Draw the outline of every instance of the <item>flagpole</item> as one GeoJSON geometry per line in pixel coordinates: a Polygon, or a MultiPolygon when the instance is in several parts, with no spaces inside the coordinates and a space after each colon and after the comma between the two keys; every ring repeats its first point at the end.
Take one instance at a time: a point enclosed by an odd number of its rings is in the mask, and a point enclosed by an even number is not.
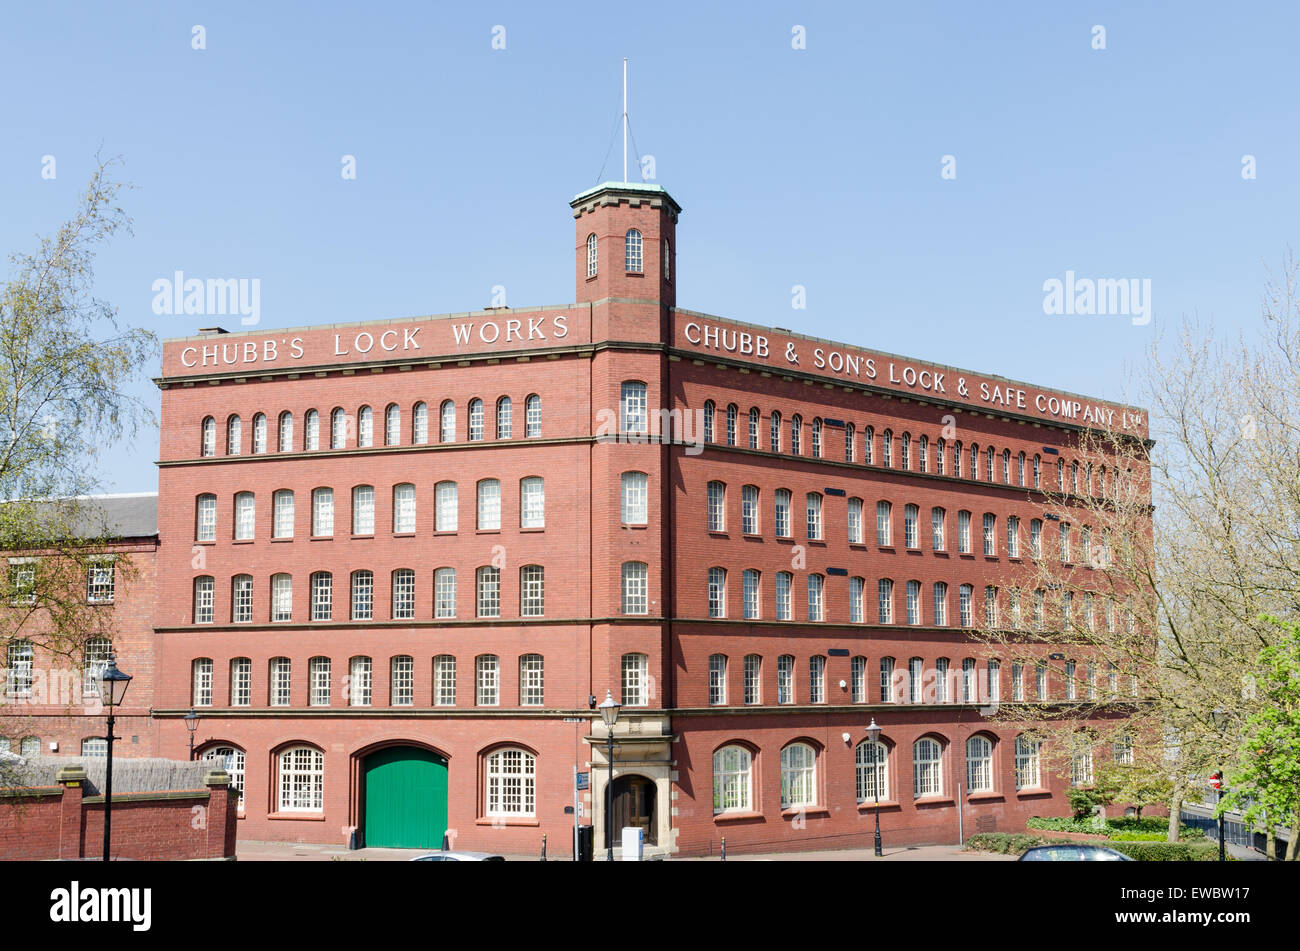
{"type": "Polygon", "coordinates": [[[627,58],[623,58],[623,182],[628,183],[627,170],[627,58]]]}

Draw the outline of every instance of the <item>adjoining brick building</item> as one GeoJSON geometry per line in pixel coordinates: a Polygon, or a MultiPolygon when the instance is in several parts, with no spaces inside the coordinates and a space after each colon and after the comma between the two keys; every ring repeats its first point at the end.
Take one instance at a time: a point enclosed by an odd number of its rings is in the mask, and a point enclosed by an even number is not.
{"type": "Polygon", "coordinates": [[[1082,429],[1102,417],[1145,437],[1142,413],[1070,394],[683,310],[675,301],[677,203],[659,186],[609,182],[574,197],[576,304],[234,334],[216,331],[164,343],[154,701],[158,756],[183,757],[187,735],[176,719],[197,708],[201,753],[222,757],[243,792],[241,838],[435,847],[450,832],[458,847],[506,852],[570,851],[575,767],[590,778],[581,804],[604,849],[605,733],[594,707],[609,691],[624,704],[616,730],[614,827],[642,825],[652,850],[699,854],[726,836],[731,847],[816,848],[869,842],[877,790],[891,843],[955,841],[961,809],[965,829],[1018,826],[1026,815],[1064,812],[1068,778],[1041,772],[1006,723],[983,717],[982,703],[1012,699],[1011,663],[991,664],[970,639],[988,587],[1017,559],[1007,552],[1007,519],[1044,547],[1041,488],[1058,478],[1082,429]],[[880,747],[866,746],[864,729],[873,717],[883,730],[880,747]]]}

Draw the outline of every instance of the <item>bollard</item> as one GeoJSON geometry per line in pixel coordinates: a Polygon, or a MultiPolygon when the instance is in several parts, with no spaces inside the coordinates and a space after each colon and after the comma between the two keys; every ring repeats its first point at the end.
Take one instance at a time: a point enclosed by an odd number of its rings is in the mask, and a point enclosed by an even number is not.
{"type": "Polygon", "coordinates": [[[726,854],[725,835],[721,839],[720,856],[720,860],[725,861],[726,859],[726,854]]]}
{"type": "Polygon", "coordinates": [[[547,835],[543,834],[541,854],[540,861],[544,862],[547,861],[547,835]]]}

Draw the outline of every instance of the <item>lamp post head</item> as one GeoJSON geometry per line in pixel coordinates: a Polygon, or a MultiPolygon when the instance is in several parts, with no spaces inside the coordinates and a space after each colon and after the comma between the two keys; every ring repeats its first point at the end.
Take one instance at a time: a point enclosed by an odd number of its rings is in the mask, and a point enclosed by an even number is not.
{"type": "Polygon", "coordinates": [[[873,716],[870,724],[865,731],[869,741],[873,743],[877,742],[881,733],[881,729],[876,723],[873,716]]]}
{"type": "Polygon", "coordinates": [[[121,705],[127,687],[132,679],[130,675],[124,673],[117,668],[114,654],[110,654],[108,660],[100,676],[100,694],[102,703],[110,709],[121,705]]]}
{"type": "Polygon", "coordinates": [[[598,707],[603,721],[608,728],[612,729],[617,722],[621,706],[612,696],[612,691],[608,690],[606,698],[598,707]]]}
{"type": "Polygon", "coordinates": [[[195,734],[200,718],[192,706],[189,713],[184,716],[185,726],[191,735],[195,734]]]}

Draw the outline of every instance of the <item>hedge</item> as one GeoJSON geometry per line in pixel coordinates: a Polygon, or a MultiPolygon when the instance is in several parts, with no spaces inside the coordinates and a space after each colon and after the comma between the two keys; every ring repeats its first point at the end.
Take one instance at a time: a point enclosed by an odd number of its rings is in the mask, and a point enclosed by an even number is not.
{"type": "MultiPolygon", "coordinates": [[[[1156,817],[1119,817],[1107,819],[1103,822],[1098,818],[1077,819],[1072,817],[1032,817],[1026,820],[1026,828],[1038,830],[1103,834],[1112,840],[1125,841],[1163,841],[1167,834],[1168,819],[1156,817]]],[[[1203,839],[1205,835],[1204,830],[1184,825],[1180,829],[1180,840],[1203,839]]]]}
{"type": "MultiPolygon", "coordinates": [[[[1216,861],[1218,856],[1217,847],[1212,843],[1204,841],[1195,843],[1178,843],[1110,840],[1104,845],[1140,861],[1216,861]]],[[[967,850],[1006,854],[1021,855],[1030,848],[1039,845],[1080,845],[1076,841],[1025,833],[980,833],[970,837],[964,845],[967,850]]]]}

